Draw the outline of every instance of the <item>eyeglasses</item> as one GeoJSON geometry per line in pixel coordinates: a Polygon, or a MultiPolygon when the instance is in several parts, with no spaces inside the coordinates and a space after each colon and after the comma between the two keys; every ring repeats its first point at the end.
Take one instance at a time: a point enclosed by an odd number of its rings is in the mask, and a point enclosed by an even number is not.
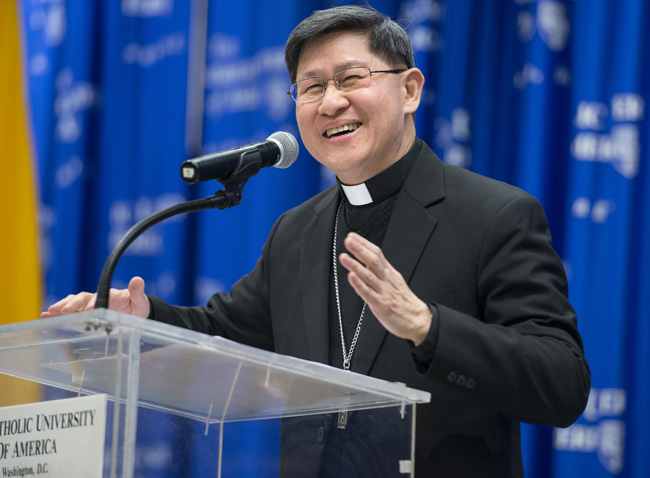
{"type": "MultiPolygon", "coordinates": [[[[341,91],[347,92],[367,87],[370,85],[370,78],[373,74],[380,73],[388,73],[397,74],[408,70],[404,69],[382,70],[371,71],[368,67],[352,67],[340,71],[334,74],[333,79],[334,85],[341,91]]],[[[301,104],[314,102],[320,100],[324,95],[330,80],[319,77],[312,77],[298,81],[292,85],[288,93],[296,102],[301,104]]]]}

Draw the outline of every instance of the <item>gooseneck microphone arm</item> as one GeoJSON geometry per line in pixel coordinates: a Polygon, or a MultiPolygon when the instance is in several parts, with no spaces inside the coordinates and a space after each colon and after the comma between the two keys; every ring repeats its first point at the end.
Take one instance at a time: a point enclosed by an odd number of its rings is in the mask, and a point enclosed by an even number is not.
{"type": "Polygon", "coordinates": [[[157,212],[143,219],[130,228],[120,240],[106,260],[101,274],[96,296],[95,308],[109,308],[110,290],[113,274],[119,260],[130,244],[147,229],[165,220],[177,215],[208,209],[226,209],[238,205],[242,199],[242,191],[247,179],[258,172],[260,168],[249,168],[219,182],[225,185],[225,190],[220,190],[212,196],[203,199],[193,200],[178,204],[157,212]]]}
{"type": "Polygon", "coordinates": [[[143,219],[130,228],[121,239],[115,247],[105,262],[100,278],[97,293],[95,308],[109,308],[109,301],[110,287],[112,280],[113,274],[118,262],[129,245],[147,229],[159,223],[176,215],[214,208],[224,209],[236,204],[230,204],[225,191],[220,191],[214,195],[207,198],[180,203],[155,213],[143,219]]]}
{"type": "Polygon", "coordinates": [[[226,188],[207,198],[189,201],[175,205],[155,213],[141,220],[128,230],[115,247],[105,262],[98,286],[95,308],[109,308],[110,290],[113,274],[119,260],[130,244],[148,228],[176,215],[214,208],[225,209],[238,205],[242,199],[242,190],[247,180],[265,167],[270,166],[286,168],[294,162],[298,154],[298,144],[293,136],[284,132],[276,132],[264,142],[237,149],[230,150],[205,160],[187,161],[181,166],[181,175],[188,182],[193,183],[201,180],[216,179],[226,188]]]}

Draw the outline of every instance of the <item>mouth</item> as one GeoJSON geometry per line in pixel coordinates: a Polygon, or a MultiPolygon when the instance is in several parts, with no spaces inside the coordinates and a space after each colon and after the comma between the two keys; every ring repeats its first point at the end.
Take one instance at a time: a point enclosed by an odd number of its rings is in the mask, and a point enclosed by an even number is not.
{"type": "Polygon", "coordinates": [[[327,138],[331,138],[336,136],[340,136],[348,134],[358,129],[361,125],[361,123],[354,123],[352,124],[348,124],[333,128],[328,129],[323,135],[327,138]]]}

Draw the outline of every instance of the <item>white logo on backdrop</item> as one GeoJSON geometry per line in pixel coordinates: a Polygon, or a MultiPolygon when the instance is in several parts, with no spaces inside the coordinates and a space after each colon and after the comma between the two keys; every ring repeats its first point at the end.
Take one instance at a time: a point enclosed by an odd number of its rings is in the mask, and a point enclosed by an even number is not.
{"type": "Polygon", "coordinates": [[[644,118],[644,100],[640,95],[633,93],[620,93],[613,96],[611,102],[611,111],[604,103],[595,101],[583,101],[578,104],[576,114],[574,118],[574,124],[580,131],[575,136],[571,145],[571,154],[576,160],[606,163],[610,163],[617,172],[628,179],[635,178],[638,172],[640,153],[640,136],[638,124],[633,124],[640,121],[644,118]],[[608,134],[606,126],[610,119],[613,123],[608,134]]]}
{"type": "Polygon", "coordinates": [[[64,143],[72,143],[78,140],[81,134],[82,128],[82,120],[80,117],[80,113],[99,103],[99,94],[93,85],[88,82],[75,82],[71,69],[63,69],[56,78],[56,86],[57,94],[54,105],[54,110],[57,117],[56,130],[56,136],[58,140],[64,143]]]}
{"type": "Polygon", "coordinates": [[[540,0],[537,9],[537,24],[540,36],[543,42],[553,51],[560,51],[565,48],[570,31],[571,26],[570,21],[567,16],[566,7],[562,2],[547,0],[540,0]]]}
{"type": "Polygon", "coordinates": [[[574,200],[572,207],[572,213],[574,217],[581,219],[590,219],[595,223],[600,224],[604,224],[608,219],[615,209],[616,204],[614,200],[600,199],[592,202],[589,198],[583,197],[579,197],[574,200]]]}
{"type": "Polygon", "coordinates": [[[565,429],[554,429],[554,448],[559,451],[567,451],[583,453],[596,453],[602,465],[612,474],[620,473],[623,467],[625,424],[621,418],[626,408],[626,394],[624,389],[591,389],[587,406],[582,416],[589,424],[576,423],[565,429]]]}
{"type": "Polygon", "coordinates": [[[43,35],[43,42],[46,47],[55,47],[61,45],[65,37],[66,31],[66,17],[65,4],[64,0],[51,0],[48,2],[40,2],[41,4],[32,8],[29,17],[29,27],[33,32],[42,31],[43,35]]]}
{"type": "Polygon", "coordinates": [[[533,64],[528,63],[524,65],[522,70],[516,73],[515,73],[513,82],[516,88],[524,89],[528,84],[542,84],[544,81],[544,73],[537,67],[533,64]]]}
{"type": "MultiPolygon", "coordinates": [[[[164,194],[156,198],[142,197],[135,201],[127,200],[116,200],[110,207],[109,214],[110,228],[108,238],[109,251],[113,249],[128,230],[139,221],[152,214],[173,205],[186,201],[181,194],[164,194]]],[[[161,254],[163,250],[163,241],[161,228],[151,228],[145,232],[129,246],[124,255],[149,256],[156,256],[161,254]]],[[[178,222],[183,221],[184,216],[170,218],[164,223],[178,222]]]]}
{"type": "Polygon", "coordinates": [[[70,186],[83,175],[85,166],[82,160],[77,156],[72,156],[65,162],[58,167],[55,174],[55,184],[60,189],[64,189],[70,186]]]}
{"type": "MultiPolygon", "coordinates": [[[[520,41],[525,42],[531,41],[534,37],[537,30],[542,41],[553,51],[562,51],[566,46],[571,28],[571,24],[567,14],[566,7],[563,3],[552,0],[538,0],[537,9],[535,16],[530,10],[522,10],[517,17],[517,31],[520,41]]],[[[515,3],[523,4],[531,2],[524,2],[520,1],[515,3]]]]}
{"type": "Polygon", "coordinates": [[[186,39],[183,33],[178,32],[163,37],[153,43],[146,45],[140,45],[136,43],[131,43],[126,46],[122,53],[122,58],[125,64],[135,64],[144,68],[150,67],[169,57],[182,55],[186,53],[186,39]]]}
{"type": "Polygon", "coordinates": [[[38,76],[46,74],[50,71],[50,61],[47,55],[40,53],[35,53],[29,61],[29,74],[34,76],[38,76]]]}
{"type": "Polygon", "coordinates": [[[173,7],[173,0],[122,0],[122,12],[125,16],[148,17],[164,16],[172,13],[173,7]]]}
{"type": "MultiPolygon", "coordinates": [[[[445,7],[441,2],[434,0],[417,0],[402,3],[397,20],[406,30],[410,36],[414,52],[417,53],[431,54],[442,50],[444,46],[443,37],[441,30],[442,22],[446,16],[445,7]]],[[[422,95],[422,104],[425,106],[433,106],[435,99],[435,95],[426,82],[422,95]]]]}
{"type": "Polygon", "coordinates": [[[289,80],[284,62],[284,46],[274,46],[257,51],[253,57],[240,58],[241,47],[239,39],[222,34],[214,34],[208,41],[209,60],[205,77],[206,92],[205,107],[206,115],[217,120],[229,114],[264,110],[267,117],[275,121],[280,121],[286,118],[293,112],[294,102],[285,94],[289,87],[289,80]]]}
{"type": "Polygon", "coordinates": [[[467,143],[471,138],[471,131],[470,126],[471,114],[465,109],[461,108],[457,108],[452,111],[451,119],[441,118],[436,119],[436,143],[439,148],[443,150],[443,159],[446,163],[465,168],[470,167],[472,161],[471,154],[471,150],[467,143]]]}
{"type": "MultiPolygon", "coordinates": [[[[532,42],[537,32],[542,42],[552,51],[563,51],[567,44],[571,26],[567,13],[565,5],[560,2],[549,0],[538,0],[536,13],[531,12],[528,7],[517,14],[516,27],[519,40],[523,43],[532,42]]],[[[527,63],[514,75],[513,81],[516,88],[523,89],[530,85],[542,84],[546,78],[551,79],[559,86],[569,86],[571,78],[570,69],[564,64],[556,64],[553,71],[545,76],[543,70],[535,64],[527,63]]],[[[523,5],[531,2],[524,0],[514,2],[523,5]]]]}
{"type": "Polygon", "coordinates": [[[398,20],[409,34],[413,45],[414,52],[424,52],[429,53],[440,51],[443,46],[443,39],[439,28],[437,28],[432,24],[443,21],[445,14],[445,8],[441,3],[435,0],[414,0],[416,1],[406,2],[401,5],[398,20]]]}

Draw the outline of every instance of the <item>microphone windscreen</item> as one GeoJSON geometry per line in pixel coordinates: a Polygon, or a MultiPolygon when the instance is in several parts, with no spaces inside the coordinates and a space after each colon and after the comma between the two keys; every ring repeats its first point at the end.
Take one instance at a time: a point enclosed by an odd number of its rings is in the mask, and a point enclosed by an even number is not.
{"type": "Polygon", "coordinates": [[[280,131],[272,134],[267,139],[275,142],[281,148],[281,156],[279,162],[273,167],[282,169],[287,168],[293,164],[298,157],[299,147],[297,140],[292,134],[280,131]]]}

